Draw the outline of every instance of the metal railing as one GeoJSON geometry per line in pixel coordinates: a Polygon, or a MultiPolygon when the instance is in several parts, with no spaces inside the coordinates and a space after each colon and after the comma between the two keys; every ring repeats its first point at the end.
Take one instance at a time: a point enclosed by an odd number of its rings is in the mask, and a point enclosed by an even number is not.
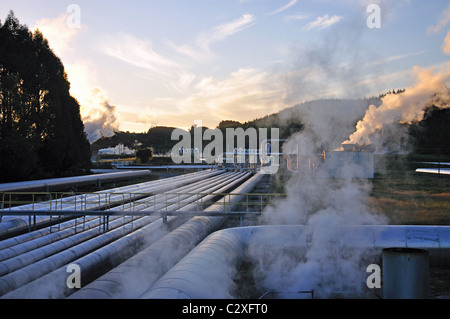
{"type": "Polygon", "coordinates": [[[62,193],[52,192],[10,192],[1,194],[0,211],[0,223],[4,216],[28,216],[29,230],[36,229],[36,216],[48,216],[52,228],[59,230],[59,221],[71,218],[76,218],[75,226],[84,228],[85,216],[98,216],[101,220],[100,224],[104,231],[108,231],[109,216],[122,216],[132,222],[134,218],[152,215],[159,215],[165,220],[170,216],[223,216],[238,217],[242,220],[246,216],[256,216],[261,214],[267,204],[278,198],[284,198],[287,194],[277,193],[225,193],[203,192],[197,193],[169,192],[160,194],[150,193],[84,193],[66,192],[62,193]],[[235,209],[231,210],[232,204],[231,198],[238,195],[243,198],[235,209]],[[219,212],[205,212],[204,208],[216,205],[222,206],[219,212]],[[181,208],[190,204],[195,204],[194,209],[181,210],[181,208]]]}

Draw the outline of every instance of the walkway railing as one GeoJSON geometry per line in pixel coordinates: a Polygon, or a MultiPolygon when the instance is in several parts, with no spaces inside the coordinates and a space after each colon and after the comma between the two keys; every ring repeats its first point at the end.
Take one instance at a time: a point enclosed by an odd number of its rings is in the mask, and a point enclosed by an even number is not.
{"type": "Polygon", "coordinates": [[[200,193],[188,193],[170,192],[161,194],[145,193],[83,193],[77,194],[73,192],[68,193],[46,192],[10,192],[1,194],[0,211],[0,223],[4,216],[28,216],[30,231],[36,228],[36,216],[49,216],[51,224],[58,229],[58,220],[66,220],[70,218],[79,218],[87,216],[98,216],[105,231],[109,230],[107,226],[110,216],[123,216],[140,217],[154,215],[159,215],[165,220],[170,216],[224,216],[237,217],[241,219],[246,216],[256,216],[261,214],[268,203],[280,198],[284,198],[286,194],[276,193],[210,193],[206,192],[200,193]],[[231,210],[231,197],[237,195],[244,197],[237,208],[231,210]],[[222,205],[220,212],[205,212],[204,209],[213,205],[222,205]],[[180,210],[184,206],[194,203],[194,209],[180,210]]]}

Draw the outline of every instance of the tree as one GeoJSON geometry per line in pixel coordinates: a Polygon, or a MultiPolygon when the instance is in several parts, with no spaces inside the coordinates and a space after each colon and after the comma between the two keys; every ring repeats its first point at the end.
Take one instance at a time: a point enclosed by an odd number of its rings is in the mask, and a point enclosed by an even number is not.
{"type": "Polygon", "coordinates": [[[84,173],[90,164],[90,147],[84,129],[84,125],[81,120],[79,103],[69,94],[70,86],[62,62],[52,51],[42,33],[38,31],[30,32],[26,26],[21,25],[11,10],[0,29],[0,150],[1,154],[0,173],[0,182],[39,178],[64,176],[84,173]]]}
{"type": "Polygon", "coordinates": [[[141,148],[136,151],[136,159],[141,163],[148,163],[153,157],[153,149],[151,148],[141,148]]]}

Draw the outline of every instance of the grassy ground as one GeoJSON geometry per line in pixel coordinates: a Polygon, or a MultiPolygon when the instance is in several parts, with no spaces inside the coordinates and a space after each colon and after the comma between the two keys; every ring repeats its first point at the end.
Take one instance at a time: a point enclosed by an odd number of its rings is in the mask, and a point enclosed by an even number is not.
{"type": "MultiPolygon", "coordinates": [[[[375,178],[371,180],[373,187],[369,201],[370,207],[376,211],[385,215],[390,219],[390,224],[450,225],[450,177],[441,175],[440,177],[436,175],[415,173],[415,169],[421,167],[433,167],[433,165],[422,163],[426,161],[435,161],[437,158],[430,157],[398,155],[377,155],[375,158],[375,178]]],[[[441,158],[440,160],[450,162],[450,160],[441,158]]]]}
{"type": "MultiPolygon", "coordinates": [[[[409,155],[380,155],[375,157],[375,178],[371,181],[373,186],[369,204],[372,209],[387,216],[392,224],[427,225],[450,225],[450,176],[440,176],[429,174],[419,174],[415,173],[416,168],[433,168],[438,166],[422,163],[426,162],[433,162],[438,160],[450,162],[448,159],[409,155]]],[[[450,298],[450,270],[446,267],[430,267],[430,288],[431,298],[450,298]]]]}

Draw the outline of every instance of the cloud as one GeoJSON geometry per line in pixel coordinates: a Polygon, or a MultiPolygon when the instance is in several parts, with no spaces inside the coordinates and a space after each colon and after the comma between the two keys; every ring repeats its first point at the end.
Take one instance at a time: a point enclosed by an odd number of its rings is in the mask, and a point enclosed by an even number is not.
{"type": "Polygon", "coordinates": [[[49,45],[57,56],[60,56],[72,52],[73,48],[74,41],[76,37],[85,27],[70,27],[67,22],[68,14],[63,14],[55,18],[45,18],[38,20],[32,30],[38,29],[45,37],[49,41],[49,45]]]}
{"type": "Polygon", "coordinates": [[[286,107],[286,105],[282,104],[283,88],[278,80],[270,73],[251,68],[243,68],[231,73],[226,79],[216,79],[212,77],[207,77],[200,80],[195,87],[196,92],[184,100],[180,101],[180,109],[185,110],[192,110],[197,109],[202,110],[202,115],[210,118],[222,120],[225,119],[235,119],[241,121],[248,121],[268,114],[277,111],[282,107],[286,107]]]}
{"type": "Polygon", "coordinates": [[[167,86],[171,89],[172,89],[179,93],[186,93],[190,89],[191,85],[195,79],[196,75],[192,73],[183,70],[177,73],[177,78],[169,83],[167,86]]]}
{"type": "Polygon", "coordinates": [[[227,37],[239,32],[247,28],[252,25],[255,19],[253,15],[249,14],[244,14],[243,16],[230,22],[222,24],[218,26],[213,28],[211,31],[201,34],[198,40],[199,43],[207,46],[212,43],[217,42],[226,38],[227,37]]]}
{"type": "Polygon", "coordinates": [[[207,31],[200,33],[197,37],[194,46],[190,45],[178,45],[170,41],[167,41],[167,45],[174,49],[178,52],[199,61],[210,58],[213,54],[211,50],[211,45],[225,39],[254,25],[255,17],[250,14],[243,14],[241,17],[231,21],[217,26],[207,31]]]}
{"type": "Polygon", "coordinates": [[[186,74],[186,81],[190,84],[188,93],[184,97],[161,100],[152,100],[147,106],[145,112],[140,112],[140,117],[136,114],[133,121],[132,116],[127,116],[128,126],[132,127],[134,122],[139,126],[143,119],[151,118],[158,119],[158,125],[164,125],[182,127],[189,126],[185,123],[192,123],[196,120],[201,120],[206,127],[216,127],[221,120],[230,119],[244,122],[276,112],[288,106],[283,103],[284,87],[276,75],[253,68],[241,68],[222,78],[217,78],[210,76],[193,80],[190,76],[186,74]]]}
{"type": "Polygon", "coordinates": [[[360,66],[363,67],[370,67],[384,64],[410,57],[421,55],[425,53],[427,51],[421,51],[419,52],[415,52],[398,55],[390,56],[386,57],[373,61],[368,62],[363,65],[360,66]]]}
{"type": "Polygon", "coordinates": [[[450,55],[450,31],[448,31],[448,32],[445,39],[443,44],[442,46],[443,52],[450,55]]]}
{"type": "Polygon", "coordinates": [[[284,21],[289,22],[289,21],[298,20],[303,20],[308,18],[309,17],[308,15],[300,14],[294,14],[296,15],[291,15],[284,17],[284,21]]]}
{"type": "Polygon", "coordinates": [[[308,24],[305,28],[307,30],[316,29],[322,29],[327,28],[334,24],[338,22],[343,18],[340,16],[335,15],[331,17],[327,14],[325,16],[319,17],[314,21],[308,24]]]}
{"type": "Polygon", "coordinates": [[[168,68],[178,67],[179,65],[175,62],[167,58],[153,50],[151,41],[142,40],[126,33],[119,33],[105,44],[103,50],[106,54],[136,67],[146,69],[159,74],[169,74],[168,68]]]}
{"type": "Polygon", "coordinates": [[[95,84],[96,80],[95,65],[89,60],[74,56],[76,52],[75,39],[87,27],[81,26],[79,27],[71,26],[68,14],[63,14],[57,17],[49,19],[45,18],[37,21],[33,29],[41,31],[44,36],[48,41],[49,45],[57,56],[63,61],[70,85],[70,94],[80,103],[80,113],[89,141],[92,142],[103,136],[110,136],[114,134],[114,130],[118,130],[119,126],[116,107],[110,104],[109,99],[105,91],[95,84]]]}
{"type": "Polygon", "coordinates": [[[271,15],[273,15],[281,12],[286,10],[296,4],[298,0],[291,0],[289,3],[282,7],[272,12],[271,15]]]}
{"type": "Polygon", "coordinates": [[[427,31],[429,34],[434,33],[436,33],[440,31],[444,28],[446,27],[446,26],[450,21],[450,4],[443,12],[441,20],[439,20],[437,24],[428,28],[427,31]]]}

